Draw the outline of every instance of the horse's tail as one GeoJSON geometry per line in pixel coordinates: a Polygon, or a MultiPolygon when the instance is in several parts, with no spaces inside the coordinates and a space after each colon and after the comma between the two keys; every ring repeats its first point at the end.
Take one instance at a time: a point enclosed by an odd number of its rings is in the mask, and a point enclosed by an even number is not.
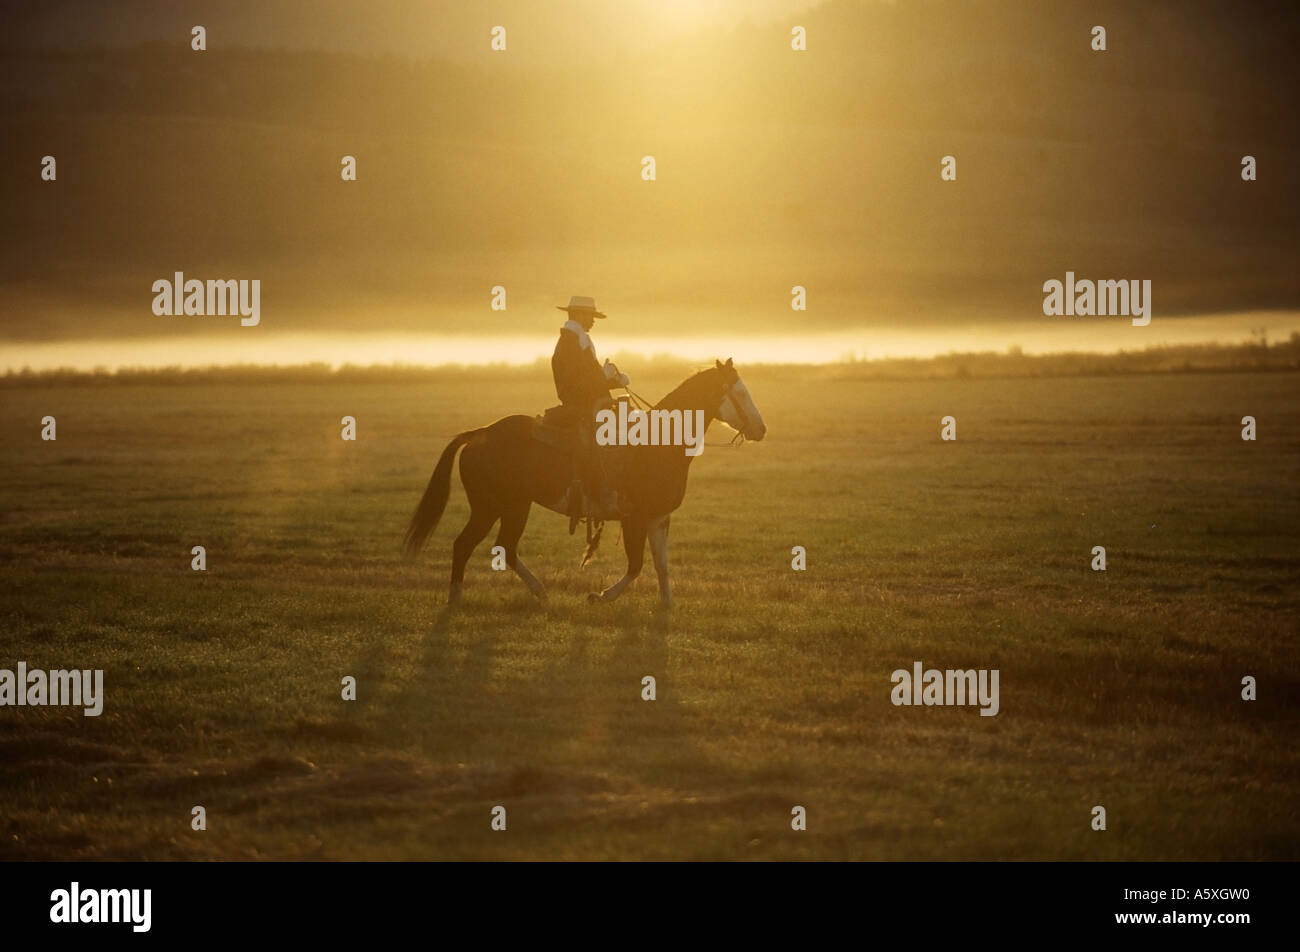
{"type": "Polygon", "coordinates": [[[405,553],[408,559],[416,555],[441,518],[449,497],[451,472],[455,456],[459,448],[485,429],[481,428],[460,433],[452,439],[441,454],[425,491],[412,517],[404,538],[405,553]]]}

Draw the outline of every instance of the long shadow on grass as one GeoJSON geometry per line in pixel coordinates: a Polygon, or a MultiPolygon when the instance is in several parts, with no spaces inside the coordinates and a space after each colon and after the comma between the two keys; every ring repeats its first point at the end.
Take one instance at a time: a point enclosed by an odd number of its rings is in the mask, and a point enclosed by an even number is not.
{"type": "Polygon", "coordinates": [[[564,597],[539,607],[522,594],[497,607],[471,599],[453,612],[444,611],[418,634],[413,669],[401,675],[402,684],[380,701],[376,726],[387,735],[402,737],[435,764],[481,767],[484,782],[504,784],[513,796],[537,795],[579,801],[594,794],[654,799],[656,790],[670,798],[712,771],[692,741],[692,728],[672,666],[669,643],[674,628],[671,615],[651,611],[646,598],[630,598],[616,606],[594,606],[564,597]],[[646,676],[656,678],[656,700],[643,700],[646,676]]]}

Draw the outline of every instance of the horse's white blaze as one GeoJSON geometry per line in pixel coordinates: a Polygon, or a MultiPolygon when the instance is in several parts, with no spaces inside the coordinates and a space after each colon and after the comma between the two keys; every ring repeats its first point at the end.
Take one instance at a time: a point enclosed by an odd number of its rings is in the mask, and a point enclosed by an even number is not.
{"type": "Polygon", "coordinates": [[[743,380],[738,379],[731,387],[728,395],[724,395],[716,415],[729,426],[741,433],[748,440],[761,441],[766,433],[766,426],[743,380]],[[743,418],[737,410],[737,403],[743,413],[743,418]]]}

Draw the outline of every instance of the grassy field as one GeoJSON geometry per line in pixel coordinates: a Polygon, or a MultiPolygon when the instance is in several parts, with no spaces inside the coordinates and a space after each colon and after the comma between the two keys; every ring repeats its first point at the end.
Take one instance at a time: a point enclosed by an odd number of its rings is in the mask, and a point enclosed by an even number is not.
{"type": "MultiPolygon", "coordinates": [[[[545,373],[456,371],[428,380],[24,386],[1,390],[0,666],[104,668],[106,711],[96,719],[69,708],[0,707],[0,859],[1300,859],[1300,608],[1300,374],[1179,374],[1049,379],[871,381],[849,366],[741,369],[770,428],[766,442],[704,452],[671,532],[676,608],[659,613],[652,569],[616,604],[588,606],[584,596],[618,578],[624,565],[616,526],[587,570],[561,518],[535,509],[520,551],[551,594],[538,606],[515,576],[489,571],[490,537],[471,562],[463,608],[443,614],[451,542],[467,512],[457,478],[448,513],[419,562],[400,559],[401,534],[444,443],[458,430],[554,402],[545,373]],[[1000,669],[1001,710],[892,706],[890,673],[913,665],[1000,669]],[[190,571],[191,546],[207,546],[208,572],[190,571]],[[957,417],[958,441],[939,441],[940,417],[957,417]],[[357,442],[339,439],[342,415],[358,418],[357,442]],[[791,571],[791,546],[807,546],[808,571],[791,571]],[[57,417],[58,442],[40,441],[40,419],[57,417]],[[1092,546],[1107,547],[1108,571],[1089,570],[1092,546]],[[1258,418],[1259,441],[1242,442],[1240,419],[1258,418]],[[490,830],[490,809],[507,806],[508,831],[490,830]],[[1240,700],[1242,676],[1258,678],[1258,701],[1240,700]],[[808,831],[790,830],[793,805],[807,807],[808,831]],[[208,830],[190,830],[194,804],[208,809],[208,830]],[[642,676],[657,678],[658,700],[640,700],[642,676]],[[1093,832],[1090,810],[1106,806],[1108,830],[1093,832]],[[358,700],[340,699],[343,676],[357,678],[358,700]]],[[[632,368],[639,392],[656,397],[686,374],[632,368]]]]}

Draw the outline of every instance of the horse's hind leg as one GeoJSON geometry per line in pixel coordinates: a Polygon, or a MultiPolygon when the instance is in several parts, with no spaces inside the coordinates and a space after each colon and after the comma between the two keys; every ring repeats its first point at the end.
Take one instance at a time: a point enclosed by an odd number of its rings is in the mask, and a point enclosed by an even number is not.
{"type": "Polygon", "coordinates": [[[475,548],[487,535],[497,518],[496,513],[488,513],[484,509],[472,507],[469,521],[453,543],[453,559],[449,598],[449,604],[457,604],[460,599],[466,565],[475,548]]]}
{"type": "Polygon", "coordinates": [[[500,526],[495,544],[504,547],[507,565],[516,572],[525,583],[533,595],[543,600],[545,596],[544,586],[527,568],[518,557],[517,550],[519,541],[525,528],[531,504],[526,498],[520,503],[511,503],[503,512],[500,526]]]}
{"type": "Polygon", "coordinates": [[[612,601],[619,597],[629,584],[637,578],[643,565],[646,536],[646,528],[642,525],[630,525],[624,522],[623,529],[624,546],[628,561],[627,570],[621,579],[600,593],[593,593],[588,596],[589,602],[604,601],[612,601]]]}

